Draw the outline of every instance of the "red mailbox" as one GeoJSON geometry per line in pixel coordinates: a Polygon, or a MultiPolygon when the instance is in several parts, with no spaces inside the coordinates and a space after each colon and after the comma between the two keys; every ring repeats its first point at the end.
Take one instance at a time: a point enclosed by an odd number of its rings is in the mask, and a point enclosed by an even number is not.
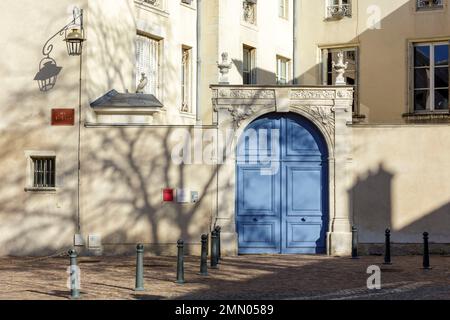
{"type": "Polygon", "coordinates": [[[163,189],[163,201],[166,202],[173,202],[174,200],[174,190],[172,189],[166,188],[168,189],[163,189]]]}

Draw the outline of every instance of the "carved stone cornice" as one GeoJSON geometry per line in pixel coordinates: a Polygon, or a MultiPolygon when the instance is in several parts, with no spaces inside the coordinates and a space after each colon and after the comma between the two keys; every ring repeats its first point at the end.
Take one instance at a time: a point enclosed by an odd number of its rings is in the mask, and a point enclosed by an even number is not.
{"type": "Polygon", "coordinates": [[[275,99],[275,90],[259,89],[232,89],[224,88],[218,90],[217,94],[217,98],[224,99],[275,99]]]}
{"type": "Polygon", "coordinates": [[[339,89],[341,90],[336,90],[336,99],[347,100],[352,100],[353,98],[353,90],[351,89],[339,89]]]}
{"type": "Polygon", "coordinates": [[[314,100],[318,99],[321,100],[328,100],[335,99],[336,95],[335,94],[336,90],[316,89],[295,89],[291,91],[290,99],[295,100],[314,100]]]}

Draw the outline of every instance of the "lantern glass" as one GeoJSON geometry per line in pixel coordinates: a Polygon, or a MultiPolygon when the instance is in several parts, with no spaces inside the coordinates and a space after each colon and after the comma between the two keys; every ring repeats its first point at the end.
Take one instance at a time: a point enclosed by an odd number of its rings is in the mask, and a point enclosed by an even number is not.
{"type": "Polygon", "coordinates": [[[66,35],[65,42],[66,40],[68,54],[71,56],[77,56],[81,55],[82,51],[82,45],[85,40],[83,34],[83,30],[77,29],[73,29],[66,35]]]}

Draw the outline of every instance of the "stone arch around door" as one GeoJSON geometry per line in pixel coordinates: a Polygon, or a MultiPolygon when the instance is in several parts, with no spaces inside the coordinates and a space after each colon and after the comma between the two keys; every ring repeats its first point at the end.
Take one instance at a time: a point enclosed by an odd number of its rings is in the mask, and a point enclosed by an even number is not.
{"type": "Polygon", "coordinates": [[[238,253],[243,254],[273,253],[294,254],[313,254],[326,252],[326,235],[328,228],[328,153],[326,141],[316,126],[303,116],[291,112],[289,113],[268,113],[258,118],[248,125],[240,137],[236,153],[236,228],[238,236],[238,253]]]}
{"type": "Polygon", "coordinates": [[[214,223],[222,226],[222,248],[226,254],[238,254],[238,238],[235,215],[236,193],[229,190],[236,190],[237,185],[236,176],[236,152],[237,143],[248,125],[265,114],[274,113],[285,114],[290,112],[302,116],[315,126],[325,139],[328,150],[328,210],[329,215],[326,242],[327,253],[331,255],[349,255],[351,251],[351,209],[348,192],[351,184],[350,167],[351,163],[351,129],[348,125],[352,120],[352,114],[351,110],[353,93],[353,87],[302,87],[286,86],[280,87],[212,86],[213,94],[214,121],[218,128],[218,135],[227,136],[230,132],[234,132],[234,138],[226,150],[220,150],[218,154],[230,152],[225,162],[218,165],[217,176],[217,199],[213,215],[214,223]]]}

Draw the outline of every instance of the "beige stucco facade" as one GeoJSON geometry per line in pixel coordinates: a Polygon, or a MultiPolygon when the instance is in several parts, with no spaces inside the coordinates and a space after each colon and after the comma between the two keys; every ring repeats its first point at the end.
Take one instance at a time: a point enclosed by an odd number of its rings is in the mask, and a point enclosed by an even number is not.
{"type": "Polygon", "coordinates": [[[66,249],[74,245],[74,235],[79,234],[85,243],[79,248],[87,253],[132,253],[137,242],[143,242],[151,253],[174,253],[176,240],[183,237],[190,253],[198,253],[200,236],[216,224],[223,227],[224,253],[237,254],[235,220],[235,162],[220,164],[215,157],[218,151],[208,139],[200,139],[205,132],[213,136],[232,128],[236,130],[235,140],[250,122],[269,112],[294,112],[308,119],[324,132],[330,152],[330,214],[326,252],[335,255],[348,255],[351,248],[351,224],[358,226],[360,247],[367,253],[374,252],[383,241],[384,229],[391,227],[393,242],[406,246],[405,252],[416,251],[422,232],[429,231],[433,250],[449,251],[450,238],[449,181],[449,130],[446,113],[438,115],[404,116],[411,113],[409,47],[412,42],[450,39],[450,14],[446,0],[443,9],[416,12],[414,0],[352,1],[352,16],[337,20],[326,19],[326,0],[290,0],[285,19],[278,16],[278,0],[257,1],[256,23],[246,23],[242,13],[242,0],[195,0],[189,5],[177,0],[162,0],[158,6],[136,0],[103,0],[87,1],[47,0],[43,3],[26,0],[20,2],[5,0],[0,3],[3,57],[0,63],[3,93],[0,97],[0,143],[2,150],[0,173],[0,255],[43,255],[66,249]],[[158,98],[164,107],[155,112],[132,109],[98,112],[90,105],[111,90],[133,93],[136,89],[136,34],[158,39],[160,52],[158,98]],[[56,35],[50,55],[62,69],[52,90],[40,93],[35,77],[46,41],[72,19],[72,7],[84,8],[85,41],[79,82],[80,58],[68,57],[62,35],[56,35]],[[358,47],[357,111],[352,118],[350,87],[323,86],[322,48],[358,47]],[[56,156],[56,189],[43,191],[30,190],[30,158],[34,155],[56,156]],[[191,49],[189,81],[189,112],[180,111],[182,100],[180,87],[182,48],[191,49]],[[162,202],[163,188],[184,189],[198,192],[200,201],[193,203],[162,202]],[[243,46],[255,48],[255,86],[243,86],[243,46]],[[75,108],[75,124],[71,126],[51,126],[51,110],[55,108],[75,108]],[[296,80],[296,86],[276,86],[277,56],[287,59],[289,84],[296,80]],[[225,51],[233,63],[228,75],[229,83],[217,85],[221,78],[217,65],[225,51]],[[189,162],[180,164],[172,159],[181,142],[193,151],[189,162]],[[101,236],[101,250],[89,250],[88,235],[101,236]],[[78,116],[78,91],[81,82],[81,120],[78,116]],[[195,149],[211,151],[197,157],[195,149]],[[296,6],[294,26],[294,1],[296,6]]]}

